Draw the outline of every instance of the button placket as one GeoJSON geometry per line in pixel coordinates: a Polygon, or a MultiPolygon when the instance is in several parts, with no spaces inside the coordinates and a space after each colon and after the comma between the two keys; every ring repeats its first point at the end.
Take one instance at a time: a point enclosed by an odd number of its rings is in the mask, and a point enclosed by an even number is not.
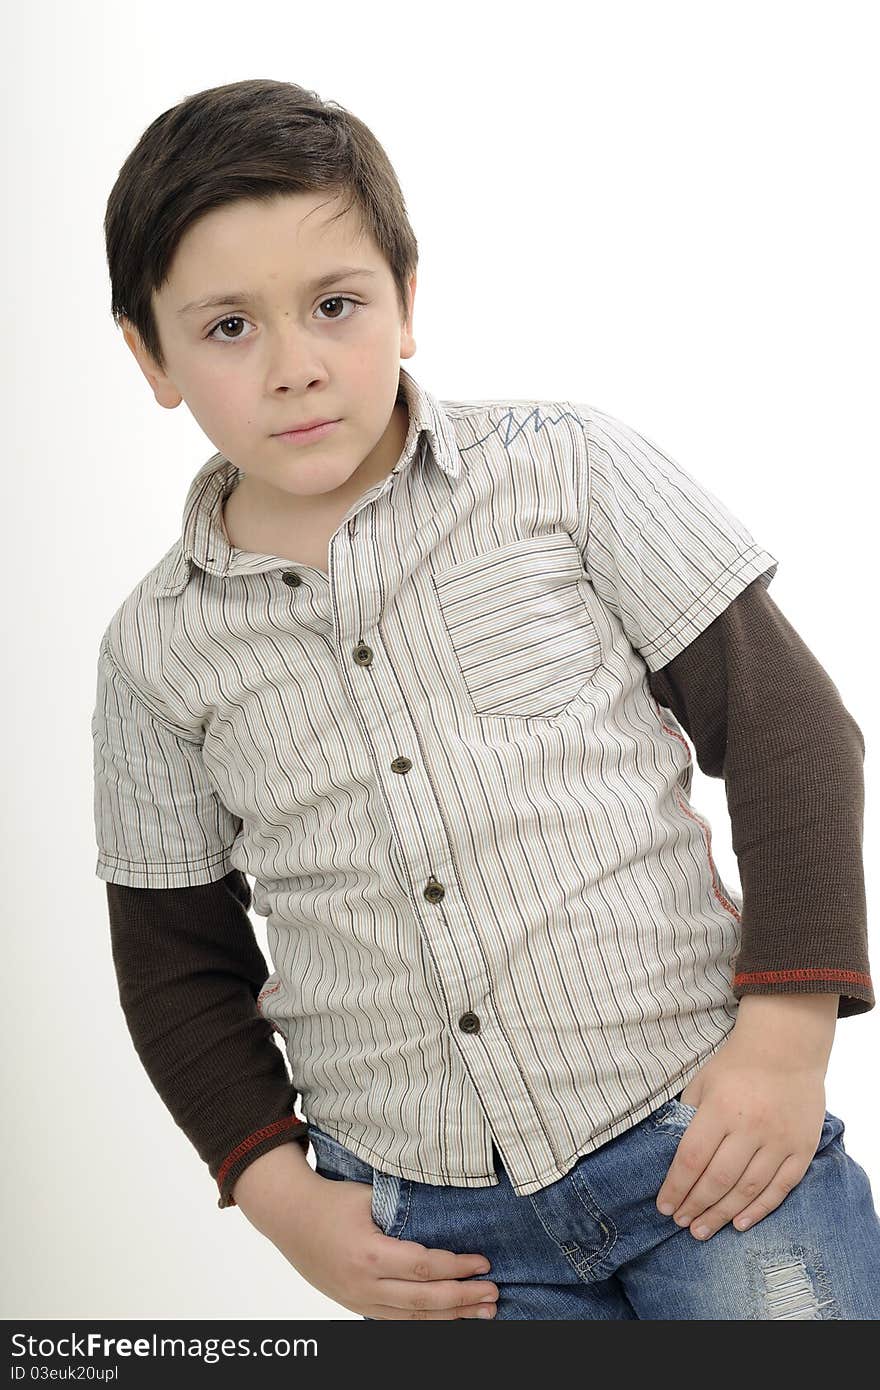
{"type": "MultiPolygon", "coordinates": [[[[447,906],[450,918],[434,932],[427,924],[424,928],[434,964],[442,979],[451,1028],[471,1037],[481,1033],[482,1019],[469,1008],[459,1014],[453,1011],[485,983],[485,961],[474,938],[466,907],[454,898],[447,906]]],[[[384,653],[362,638],[350,650],[351,662],[364,669],[373,668],[374,680],[351,686],[359,705],[366,735],[381,767],[381,752],[407,741],[414,731],[396,722],[394,715],[409,716],[406,698],[394,702],[396,672],[381,659],[384,653]],[[380,680],[390,687],[382,690],[383,702],[376,703],[380,680]]],[[[417,883],[426,866],[407,852],[407,815],[420,816],[411,839],[412,846],[422,846],[429,863],[440,864],[455,876],[441,807],[436,804],[436,792],[428,769],[418,765],[422,773],[413,796],[398,800],[396,844],[412,883],[417,883]]],[[[475,1069],[474,1080],[478,1085],[482,1067],[481,1048],[488,1048],[499,1065],[516,1068],[516,1061],[503,1034],[491,1029],[473,1055],[469,1065],[475,1069]]],[[[446,884],[431,873],[423,881],[422,896],[425,902],[436,906],[448,898],[446,884]]],[[[413,760],[401,754],[390,757],[386,751],[384,766],[401,776],[414,768],[413,760]]],[[[371,621],[379,622],[379,612],[373,613],[368,599],[371,591],[364,589],[357,622],[368,629],[371,621]]],[[[342,563],[347,565],[352,557],[347,555],[342,563]]],[[[355,582],[358,575],[353,571],[350,579],[355,582]]]]}

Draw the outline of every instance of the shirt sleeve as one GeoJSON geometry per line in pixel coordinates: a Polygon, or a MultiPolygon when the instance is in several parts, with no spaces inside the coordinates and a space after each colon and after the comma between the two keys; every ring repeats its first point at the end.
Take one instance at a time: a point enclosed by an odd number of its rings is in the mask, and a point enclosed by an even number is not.
{"type": "Polygon", "coordinates": [[[248,1165],[277,1145],[295,1140],[308,1149],[308,1124],[294,1113],[297,1096],[273,1033],[281,1031],[261,1014],[259,997],[268,973],[248,915],[251,889],[243,873],[234,869],[220,881],[182,889],[142,889],[106,882],[113,959],[121,1004],[135,1049],[151,1083],[204,1162],[217,1185],[220,1208],[236,1206],[232,1188],[248,1165]]]}
{"type": "Polygon", "coordinates": [[[591,406],[583,408],[588,464],[588,491],[585,571],[596,592],[619,619],[632,646],[640,653],[650,671],[658,671],[692,642],[748,584],[758,577],[766,588],[779,564],[722,502],[649,439],[611,414],[591,406]]]}
{"type": "Polygon", "coordinates": [[[168,888],[200,885],[222,878],[233,866],[230,853],[242,822],[220,802],[204,768],[201,742],[177,729],[150,710],[117,665],[103,640],[98,659],[96,699],[92,722],[94,766],[94,816],[98,854],[95,873],[105,881],[133,887],[168,888]]]}
{"type": "Polygon", "coordinates": [[[743,892],[740,949],[733,965],[732,990],[736,998],[755,993],[832,992],[839,995],[838,1017],[865,1013],[875,1005],[870,966],[863,854],[864,738],[832,680],[757,579],[744,590],[707,629],[664,668],[647,676],[652,696],[672,712],[693,741],[699,765],[708,776],[723,777],[743,892]]]}

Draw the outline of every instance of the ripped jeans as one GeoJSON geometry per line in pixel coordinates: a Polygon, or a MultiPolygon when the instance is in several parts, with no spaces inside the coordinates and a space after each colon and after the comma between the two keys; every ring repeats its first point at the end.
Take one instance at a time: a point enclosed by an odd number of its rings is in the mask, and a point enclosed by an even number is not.
{"type": "Polygon", "coordinates": [[[315,1125],[308,1125],[319,1176],[373,1184],[372,1219],[386,1235],[435,1248],[484,1254],[492,1266],[485,1276],[499,1288],[496,1318],[526,1320],[687,1320],[880,1319],[880,1227],[867,1174],[843,1149],[843,1121],[826,1111],[819,1144],[807,1172],[772,1213],[742,1232],[729,1223],[703,1241],[656,1210],[656,1197],[695,1109],[675,1096],[624,1133],[579,1159],[563,1178],[530,1195],[516,1196],[494,1148],[498,1185],[470,1188],[422,1183],[376,1170],[315,1125]]]}

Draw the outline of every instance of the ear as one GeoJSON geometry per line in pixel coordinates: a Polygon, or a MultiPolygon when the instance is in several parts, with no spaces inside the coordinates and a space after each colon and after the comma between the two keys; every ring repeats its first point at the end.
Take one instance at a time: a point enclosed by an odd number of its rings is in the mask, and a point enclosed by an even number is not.
{"type": "Polygon", "coordinates": [[[408,358],[414,356],[416,349],[416,342],[412,332],[413,324],[414,303],[417,278],[415,271],[408,282],[408,309],[406,319],[401,329],[401,335],[400,354],[401,358],[408,358]]]}
{"type": "Polygon", "coordinates": [[[124,340],[134,356],[141,370],[152,390],[157,403],[166,408],[173,408],[179,405],[183,398],[168,376],[162,372],[144,345],[137,330],[126,317],[120,319],[124,340]]]}

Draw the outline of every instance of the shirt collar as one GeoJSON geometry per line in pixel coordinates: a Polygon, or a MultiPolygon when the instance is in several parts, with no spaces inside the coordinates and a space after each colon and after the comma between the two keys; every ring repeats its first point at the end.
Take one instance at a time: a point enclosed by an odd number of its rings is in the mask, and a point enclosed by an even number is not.
{"type": "MultiPolygon", "coordinates": [[[[192,564],[217,577],[279,568],[279,560],[238,551],[231,546],[222,523],[222,511],[226,496],[245,474],[237,466],[218,452],[201,467],[190,485],[184,506],[181,536],[169,552],[155,592],[159,598],[178,594],[189,580],[192,564]]],[[[451,423],[438,399],[419,385],[411,374],[401,367],[398,399],[406,399],[409,415],[409,427],[401,456],[391,473],[396,474],[412,466],[415,459],[425,460],[429,453],[441,470],[455,480],[460,474],[462,465],[451,423]]],[[[381,490],[387,480],[383,479],[361,495],[352,506],[359,506],[365,497],[381,490]]]]}

